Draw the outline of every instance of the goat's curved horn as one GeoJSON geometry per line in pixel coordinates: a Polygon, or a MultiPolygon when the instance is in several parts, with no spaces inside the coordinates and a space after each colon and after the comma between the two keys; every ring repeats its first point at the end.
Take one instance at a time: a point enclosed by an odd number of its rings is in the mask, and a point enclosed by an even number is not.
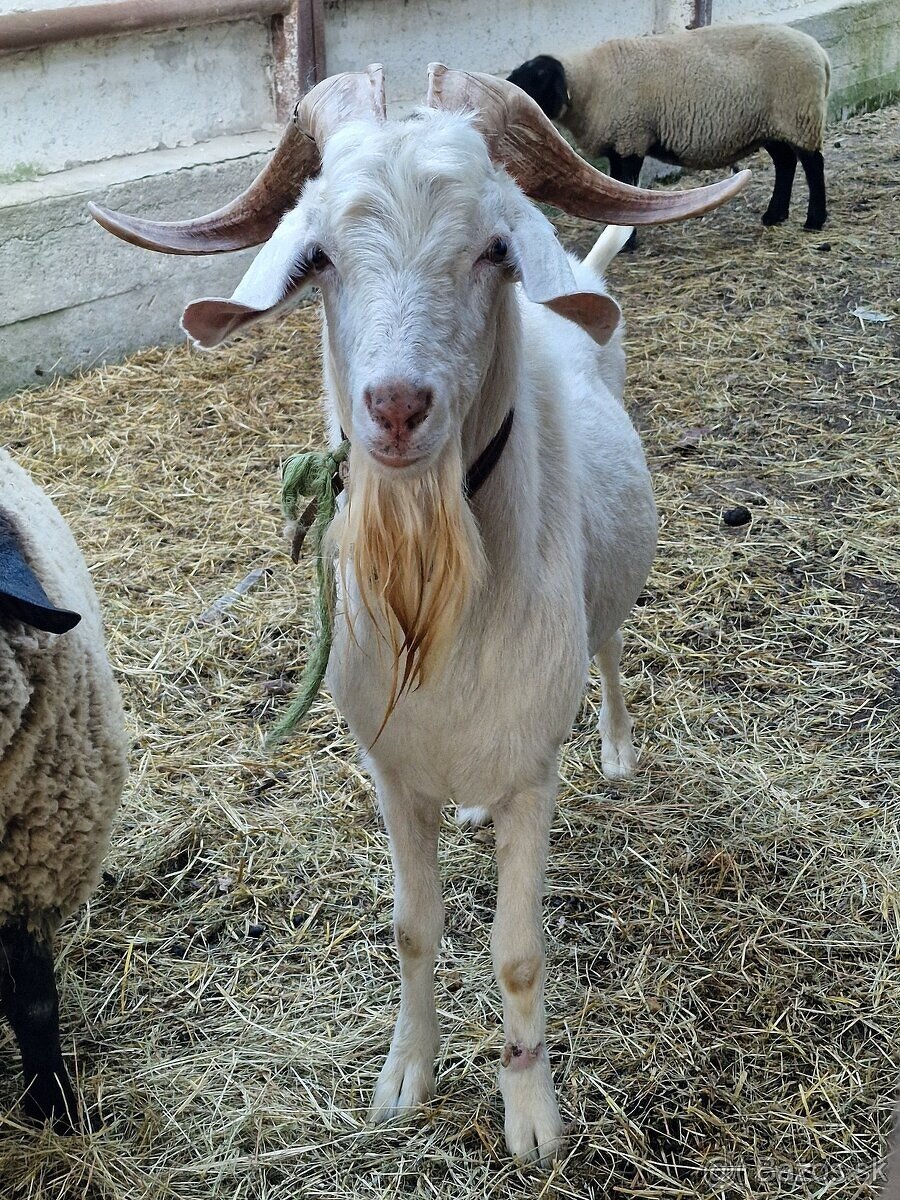
{"type": "Polygon", "coordinates": [[[679,192],[652,191],[620,183],[592,167],[566,141],[532,99],[514,84],[483,74],[452,70],[437,62],[429,65],[428,107],[475,113],[475,124],[484,137],[493,160],[502,163],[523,190],[532,199],[552,204],[573,215],[623,225],[666,223],[700,215],[730,199],[748,183],[751,173],[746,170],[715,184],[679,192]]]}
{"type": "Polygon", "coordinates": [[[172,254],[205,255],[241,249],[265,242],[273,233],[284,213],[296,202],[305,181],[319,169],[322,148],[332,132],[345,121],[368,115],[380,123],[386,118],[383,67],[374,63],[366,72],[338,74],[319,83],[301,99],[269,162],[247,189],[227,205],[200,218],[178,222],[153,222],[112,211],[94,203],[88,205],[91,216],[105,229],[128,242],[144,248],[172,254]]]}

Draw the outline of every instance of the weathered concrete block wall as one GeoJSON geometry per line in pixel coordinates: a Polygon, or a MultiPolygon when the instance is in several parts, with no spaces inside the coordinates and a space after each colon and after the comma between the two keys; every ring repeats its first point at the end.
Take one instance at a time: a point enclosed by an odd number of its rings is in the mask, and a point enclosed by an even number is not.
{"type": "MultiPolygon", "coordinates": [[[[270,30],[262,20],[240,20],[184,29],[147,32],[62,44],[0,57],[0,378],[0,395],[147,345],[180,340],[179,317],[186,302],[202,294],[229,294],[251,258],[250,253],[202,258],[159,256],[130,247],[103,233],[86,214],[90,199],[162,219],[175,219],[213,209],[245,187],[264,164],[277,137],[270,30]]],[[[56,0],[0,0],[0,13],[63,6],[56,0]]]]}
{"type": "Polygon", "coordinates": [[[532,3],[521,0],[393,0],[329,0],[326,11],[326,53],[329,72],[358,69],[361,63],[374,59],[385,64],[389,101],[400,112],[424,101],[427,63],[432,60],[493,74],[505,74],[523,60],[545,48],[563,53],[589,45],[607,36],[633,36],[655,28],[657,0],[559,0],[553,4],[532,3]]]}
{"type": "Polygon", "coordinates": [[[274,119],[271,78],[271,53],[264,23],[243,21],[196,29],[149,32],[139,37],[102,39],[53,46],[0,60],[0,179],[23,179],[63,171],[75,166],[157,149],[196,144],[223,135],[256,131],[274,119]]]}
{"type": "Polygon", "coordinates": [[[202,295],[228,295],[252,258],[253,251],[203,258],[149,254],[106,235],[86,216],[87,201],[101,197],[112,207],[164,220],[218,207],[224,195],[236,195],[247,186],[267,160],[273,143],[271,134],[259,133],[221,139],[196,147],[129,156],[0,189],[0,277],[3,302],[0,317],[0,389],[7,391],[48,381],[53,375],[91,366],[141,346],[170,343],[179,339],[179,316],[187,302],[202,295]]]}
{"type": "Polygon", "coordinates": [[[844,119],[853,113],[879,107],[900,97],[900,0],[868,0],[866,4],[847,3],[835,8],[813,11],[792,23],[817,39],[829,54],[832,66],[832,82],[829,106],[832,117],[844,119]]]}
{"type": "Polygon", "coordinates": [[[832,74],[829,106],[831,118],[844,119],[856,112],[888,103],[900,96],[900,0],[762,0],[713,0],[714,23],[740,23],[761,20],[773,20],[787,23],[811,35],[825,48],[831,60],[832,74]]]}
{"type": "MultiPolygon", "coordinates": [[[[187,29],[124,35],[0,57],[0,394],[148,345],[180,341],[179,316],[187,300],[206,294],[230,294],[251,253],[202,259],[158,256],[120,243],[92,224],[85,209],[89,198],[160,219],[174,219],[213,209],[243,189],[262,164],[277,138],[271,36],[265,21],[240,20],[187,29]]],[[[327,0],[325,46],[329,72],[358,68],[375,59],[386,64],[390,111],[402,114],[424,99],[426,65],[431,59],[502,75],[534,52],[566,52],[615,36],[682,28],[690,21],[694,0],[559,0],[553,5],[529,0],[327,0]]],[[[832,111],[838,116],[900,93],[900,0],[712,0],[715,22],[778,20],[806,29],[828,49],[833,65],[832,111]]],[[[0,0],[0,17],[9,12],[94,3],[98,0],[0,0]]]]}

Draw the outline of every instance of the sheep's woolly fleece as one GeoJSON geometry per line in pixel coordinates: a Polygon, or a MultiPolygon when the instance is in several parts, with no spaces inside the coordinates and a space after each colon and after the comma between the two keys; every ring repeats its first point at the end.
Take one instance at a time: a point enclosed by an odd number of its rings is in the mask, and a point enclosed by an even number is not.
{"type": "Polygon", "coordinates": [[[0,511],[14,520],[29,560],[52,600],[83,615],[75,629],[60,637],[14,623],[0,633],[0,920],[19,912],[43,917],[43,924],[53,926],[60,913],[67,915],[87,897],[96,884],[126,772],[126,747],[121,703],[105,650],[98,602],[84,560],[58,511],[22,469],[0,447],[0,511]]]}
{"type": "Polygon", "coordinates": [[[563,120],[586,151],[611,146],[622,155],[646,155],[654,141],[668,148],[677,160],[689,166],[729,166],[746,147],[768,140],[783,140],[810,151],[821,150],[830,70],[828,57],[813,39],[793,28],[777,25],[715,26],[686,33],[612,40],[563,61],[572,103],[563,120]]]}
{"type": "MultiPolygon", "coordinates": [[[[570,1133],[564,1157],[547,1177],[508,1161],[495,1075],[503,1040],[488,944],[494,887],[490,834],[464,833],[448,818],[442,845],[448,921],[437,974],[443,1033],[436,1104],[412,1127],[368,1133],[362,1122],[399,1001],[387,846],[366,777],[326,695],[320,696],[307,727],[272,760],[259,747],[300,673],[309,631],[312,565],[294,570],[280,540],[278,461],[322,441],[314,306],[215,355],[159,350],[3,404],[3,440],[54,495],[89,557],[138,745],[100,890],[61,936],[63,1020],[87,1106],[104,1127],[79,1139],[25,1130],[16,1113],[17,1062],[10,1035],[0,1031],[0,1192],[6,1200],[341,1200],[396,1197],[725,1198],[870,1198],[896,1086],[900,1020],[896,661],[898,550],[898,157],[896,107],[831,129],[826,144],[834,213],[822,234],[758,225],[771,186],[767,159],[735,203],[699,221],[647,230],[635,255],[616,259],[609,280],[626,313],[630,404],[642,428],[662,519],[660,550],[644,598],[625,628],[624,682],[642,756],[634,782],[612,788],[600,777],[594,684],[565,754],[547,885],[549,1047],[570,1133]],[[194,620],[254,567],[272,571],[213,624],[194,620]],[[751,523],[729,529],[720,514],[742,504],[751,523]]],[[[565,220],[564,238],[586,250],[597,230],[565,220]]]]}

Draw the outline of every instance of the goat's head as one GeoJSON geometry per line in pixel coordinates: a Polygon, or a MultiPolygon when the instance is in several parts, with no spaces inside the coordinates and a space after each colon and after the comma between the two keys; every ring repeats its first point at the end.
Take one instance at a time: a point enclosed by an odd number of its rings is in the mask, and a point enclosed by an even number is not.
{"type": "MultiPolygon", "coordinates": [[[[525,226],[537,231],[530,239],[549,242],[562,260],[551,227],[525,199],[512,181],[492,165],[483,138],[465,116],[428,109],[412,120],[379,124],[356,120],[336,132],[325,147],[321,170],[248,272],[234,296],[240,302],[258,279],[274,304],[286,291],[319,285],[326,315],[326,364],[340,423],[381,474],[411,478],[433,468],[449,448],[458,453],[461,426],[488,370],[493,350],[491,315],[514,271],[525,226]]],[[[197,335],[193,307],[185,314],[185,328],[197,335]]]]}
{"type": "Polygon", "coordinates": [[[230,300],[202,299],[185,309],[183,327],[201,347],[213,347],[244,326],[280,315],[315,285],[323,292],[327,332],[326,365],[339,420],[354,448],[347,507],[334,530],[343,563],[352,561],[363,600],[375,619],[385,615],[397,664],[406,651],[405,683],[420,678],[426,658],[453,626],[479,574],[480,542],[462,488],[461,434],[467,414],[505,350],[496,337],[501,307],[512,304],[509,282],[519,278],[528,297],[577,323],[602,345],[619,323],[616,302],[598,292],[580,290],[550,225],[528,198],[546,200],[578,215],[624,224],[678,220],[713,208],[744,186],[747,173],[710,187],[684,192],[647,192],[612,181],[578,157],[530,98],[507,81],[431,66],[427,107],[411,120],[386,123],[381,68],[326,79],[303,98],[268,167],[242,196],[222,210],[188,223],[153,224],[92,207],[93,214],[107,229],[141,246],[173,253],[213,253],[266,242],[230,300]]]}

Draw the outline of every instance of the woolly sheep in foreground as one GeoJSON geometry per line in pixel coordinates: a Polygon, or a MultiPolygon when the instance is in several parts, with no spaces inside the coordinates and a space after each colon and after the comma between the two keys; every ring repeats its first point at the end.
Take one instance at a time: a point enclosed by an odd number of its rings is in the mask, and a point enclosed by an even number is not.
{"type": "Polygon", "coordinates": [[[241,326],[285,312],[310,285],[321,288],[325,310],[324,359],[332,436],[346,430],[352,444],[346,500],[330,531],[342,574],[345,622],[339,620],[328,679],[334,697],[366,755],[389,835],[396,880],[394,924],[401,969],[400,1011],[391,1047],[377,1083],[370,1115],[378,1123],[431,1098],[439,1034],[434,995],[434,964],[444,920],[437,852],[441,807],[448,800],[493,817],[499,874],[492,957],[503,998],[505,1042],[499,1071],[508,1146],[517,1155],[550,1159],[562,1134],[545,1039],[542,891],[559,751],[577,712],[593,654],[604,686],[600,724],[603,769],[611,779],[630,775],[636,760],[618,670],[622,624],[644,582],[655,547],[656,513],[639,440],[618,398],[625,374],[617,304],[605,293],[599,272],[629,231],[609,230],[583,265],[567,257],[528,194],[619,224],[681,218],[714,206],[743,186],[745,177],[693,192],[649,193],[623,188],[581,161],[528,98],[504,82],[433,66],[428,108],[409,121],[385,121],[381,70],[324,81],[304,99],[265,174],[231,206],[198,221],[161,226],[93,208],[104,226],[140,245],[176,252],[212,252],[269,238],[231,300],[198,300],[185,311],[184,328],[203,346],[212,346],[241,326]],[[476,495],[471,481],[488,448],[495,465],[476,495]]]}
{"type": "Polygon", "coordinates": [[[58,510],[23,470],[0,447],[0,1008],[10,1023],[21,1054],[26,1092],[22,1103],[29,1117],[53,1120],[61,1131],[78,1121],[78,1103],[62,1059],[52,941],[61,919],[74,911],[94,889],[126,775],[126,743],[120,698],[106,654],[98,602],[83,558],[58,510]]]}
{"type": "Polygon", "coordinates": [[[508,79],[534,98],[547,116],[565,126],[588,154],[608,157],[613,178],[636,184],[645,155],[690,168],[719,168],[732,165],[763,146],[775,165],[775,186],[762,223],[772,226],[787,219],[797,158],[803,166],[809,189],[806,229],[821,230],[827,218],[822,146],[831,68],[825,50],[808,34],[779,24],[710,26],[671,34],[611,39],[585,52],[560,59],[541,54],[516,68],[508,79]]]}

